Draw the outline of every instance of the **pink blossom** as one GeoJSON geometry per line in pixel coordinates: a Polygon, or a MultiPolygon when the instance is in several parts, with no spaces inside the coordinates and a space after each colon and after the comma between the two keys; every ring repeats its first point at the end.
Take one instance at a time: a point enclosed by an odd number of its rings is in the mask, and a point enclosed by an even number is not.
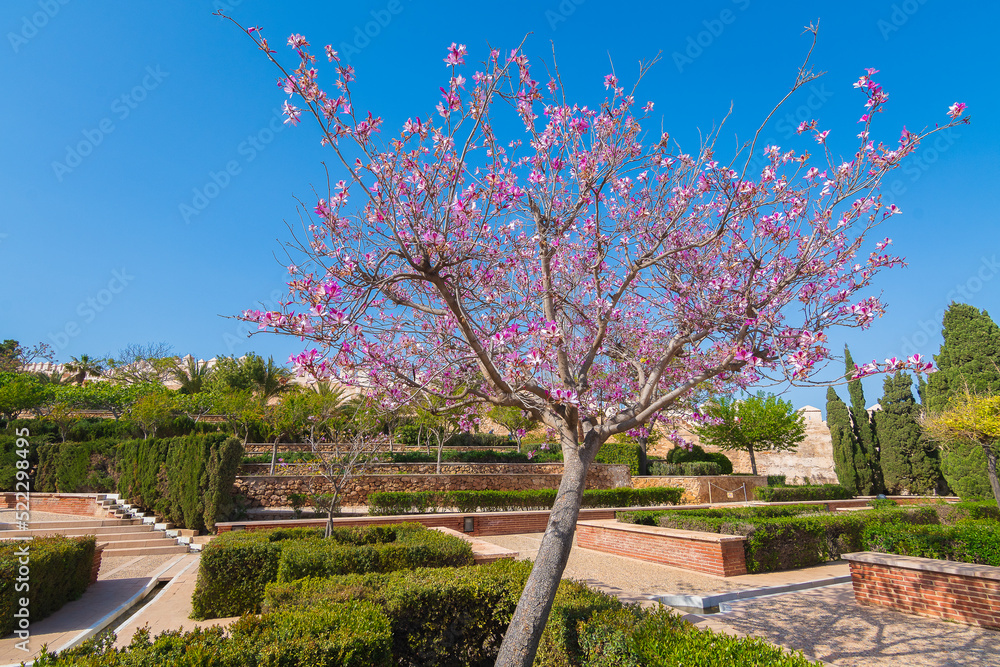
{"type": "Polygon", "coordinates": [[[290,104],[286,101],[283,105],[283,112],[286,117],[284,123],[290,123],[293,125],[297,125],[300,121],[301,110],[290,104]]]}
{"type": "Polygon", "coordinates": [[[947,114],[950,118],[955,119],[962,115],[967,106],[965,103],[957,102],[949,107],[947,114]]]}

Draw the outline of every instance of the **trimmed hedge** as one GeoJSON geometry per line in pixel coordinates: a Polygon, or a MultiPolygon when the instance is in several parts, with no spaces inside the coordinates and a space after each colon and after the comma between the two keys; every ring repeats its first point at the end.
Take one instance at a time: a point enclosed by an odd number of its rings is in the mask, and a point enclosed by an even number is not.
{"type": "Polygon", "coordinates": [[[307,576],[390,571],[401,568],[470,565],[474,562],[471,548],[465,540],[426,529],[421,524],[405,523],[392,526],[335,529],[330,538],[322,539],[322,529],[287,529],[226,533],[211,541],[202,552],[197,586],[192,600],[194,617],[203,618],[225,617],[259,612],[266,585],[276,581],[289,581],[307,576]]]}
{"type": "Polygon", "coordinates": [[[638,476],[641,474],[640,467],[640,458],[642,450],[641,446],[634,443],[608,441],[602,444],[594,460],[595,463],[612,464],[619,464],[628,465],[632,476],[638,476]]]}
{"type": "MultiPolygon", "coordinates": [[[[434,513],[447,508],[456,508],[457,512],[469,513],[476,512],[541,510],[550,509],[555,501],[557,489],[541,489],[539,490],[504,491],[392,492],[376,492],[368,495],[367,502],[370,515],[381,516],[434,513]]],[[[683,489],[672,487],[658,487],[635,489],[623,487],[622,488],[584,491],[581,507],[615,507],[673,505],[678,504],[683,493],[683,489]]]]}
{"type": "Polygon", "coordinates": [[[869,525],[883,523],[898,526],[908,524],[933,524],[939,519],[933,507],[923,507],[851,513],[826,513],[819,507],[801,506],[786,508],[743,508],[707,510],[665,511],[654,513],[619,513],[619,521],[672,528],[746,536],[744,551],[748,574],[805,567],[839,559],[843,553],[865,550],[864,531],[869,525]]]}
{"type": "MultiPolygon", "coordinates": [[[[17,462],[22,459],[18,452],[23,450],[17,446],[17,438],[11,431],[12,435],[0,435],[0,491],[16,492],[17,472],[17,462]]],[[[28,454],[29,470],[37,466],[38,460],[38,447],[45,444],[45,438],[32,436],[27,437],[28,445],[28,454]]],[[[33,491],[38,487],[32,486],[33,491]]]]}
{"type": "MultiPolygon", "coordinates": [[[[531,568],[531,563],[505,560],[477,567],[429,569],[305,579],[268,585],[262,617],[246,616],[229,627],[230,639],[221,628],[165,633],[151,642],[146,631],[139,631],[128,648],[118,653],[107,635],[58,656],[46,653],[35,664],[41,666],[123,667],[130,665],[206,664],[221,667],[295,665],[398,665],[404,667],[487,667],[494,664],[498,649],[531,568]]],[[[561,581],[534,663],[535,667],[570,667],[734,665],[797,667],[817,664],[758,639],[733,637],[695,629],[674,612],[662,608],[649,613],[577,582],[561,581]]]]}
{"type": "Polygon", "coordinates": [[[891,523],[871,523],[864,528],[862,550],[908,556],[986,565],[1000,567],[1000,523],[992,519],[974,520],[965,519],[954,525],[903,525],[891,523]]]}
{"type": "Polygon", "coordinates": [[[347,602],[313,609],[244,617],[226,629],[215,627],[184,633],[180,631],[166,631],[151,641],[146,628],[138,630],[127,648],[117,652],[112,634],[101,635],[78,647],[56,655],[46,651],[34,661],[36,666],[119,667],[138,665],[172,667],[179,665],[210,665],[214,667],[271,667],[279,665],[304,665],[323,667],[363,667],[392,664],[392,637],[388,619],[378,606],[368,602],[347,602]]]}
{"type": "Polygon", "coordinates": [[[29,542],[0,541],[0,636],[14,632],[16,620],[14,614],[20,609],[19,600],[24,597],[28,597],[31,622],[36,622],[58,610],[66,603],[79,598],[89,585],[96,547],[95,536],[74,537],[55,536],[36,538],[29,542]],[[18,552],[27,545],[29,575],[26,590],[17,590],[21,564],[18,552]]]}
{"type": "Polygon", "coordinates": [[[717,476],[722,474],[721,468],[718,463],[707,461],[702,461],[688,462],[676,464],[663,461],[652,461],[649,466],[649,476],[717,476]]]}
{"type": "Polygon", "coordinates": [[[39,465],[34,479],[34,490],[42,492],[76,493],[95,492],[111,492],[117,487],[113,476],[117,474],[115,463],[115,451],[118,441],[110,438],[80,442],[51,443],[38,446],[39,465]]]}
{"type": "Polygon", "coordinates": [[[236,510],[231,493],[244,449],[238,439],[220,434],[210,434],[183,437],[125,441],[118,445],[116,453],[119,473],[118,491],[132,502],[183,528],[199,530],[212,529],[216,521],[228,519],[236,510]]]}
{"type": "Polygon", "coordinates": [[[827,500],[852,499],[853,495],[847,488],[838,484],[826,484],[822,485],[780,486],[755,487],[754,492],[755,499],[767,502],[785,502],[827,500]]]}

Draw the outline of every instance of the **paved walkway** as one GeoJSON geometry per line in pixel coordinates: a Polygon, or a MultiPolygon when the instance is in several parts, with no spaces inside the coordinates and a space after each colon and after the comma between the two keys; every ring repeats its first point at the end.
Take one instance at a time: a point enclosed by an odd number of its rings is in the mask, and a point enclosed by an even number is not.
{"type": "MultiPolygon", "coordinates": [[[[730,634],[755,636],[785,647],[802,651],[807,657],[843,667],[1000,667],[1000,632],[899,613],[882,608],[857,606],[850,583],[733,602],[728,612],[709,615],[688,614],[685,618],[699,626],[730,634]]],[[[790,571],[722,578],[585,549],[573,546],[564,577],[578,579],[629,602],[652,606],[649,596],[659,594],[703,595],[807,581],[849,574],[848,564],[841,562],[790,571]]],[[[534,558],[543,535],[531,534],[479,538],[520,552],[522,557],[534,558]]]]}

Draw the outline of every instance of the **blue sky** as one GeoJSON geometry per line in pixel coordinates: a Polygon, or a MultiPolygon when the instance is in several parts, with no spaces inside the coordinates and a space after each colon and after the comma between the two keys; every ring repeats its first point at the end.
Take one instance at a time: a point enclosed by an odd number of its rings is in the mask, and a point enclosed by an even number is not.
{"type": "MultiPolygon", "coordinates": [[[[275,258],[288,235],[284,221],[296,221],[295,198],[312,199],[311,184],[324,180],[321,160],[328,159],[314,127],[284,125],[274,116],[285,97],[274,84],[276,73],[242,32],[211,13],[223,7],[245,25],[259,25],[284,57],[286,36],[299,31],[315,45],[334,44],[358,71],[355,103],[385,117],[387,128],[432,109],[445,76],[444,49],[453,41],[468,44],[470,62],[481,58],[489,45],[506,49],[526,38],[529,57],[550,62],[553,43],[566,89],[586,103],[598,98],[611,61],[623,83],[633,80],[639,60],[663,57],[641,85],[639,98],[654,100],[666,131],[690,148],[734,105],[729,128],[744,139],[788,88],[809,45],[802,26],[820,18],[820,38],[812,63],[828,74],[792,99],[762,136],[781,144],[799,119],[814,117],[835,133],[853,136],[861,102],[851,85],[866,67],[875,67],[891,101],[880,127],[892,139],[904,123],[912,130],[945,120],[944,111],[955,101],[967,102],[974,123],[931,142],[886,182],[904,213],[883,229],[910,266],[885,273],[877,281],[890,310],[868,331],[831,331],[833,348],[849,343],[857,361],[939,350],[941,312],[953,298],[999,314],[1000,232],[995,224],[1000,201],[1000,136],[995,47],[977,30],[998,24],[1000,3],[923,1],[767,2],[763,0],[601,3],[594,0],[486,3],[404,0],[360,2],[158,1],[6,0],[0,7],[0,83],[9,101],[0,108],[0,337],[53,344],[61,362],[79,354],[107,355],[130,343],[168,342],[176,353],[206,357],[255,351],[282,360],[301,349],[298,340],[268,336],[245,337],[246,326],[225,317],[273,301],[284,289],[285,268],[275,258]]],[[[791,389],[787,395],[797,405],[825,406],[823,389],[791,389]]],[[[880,379],[865,383],[870,404],[882,393],[880,379]]],[[[818,377],[832,380],[839,366],[818,377]]]]}

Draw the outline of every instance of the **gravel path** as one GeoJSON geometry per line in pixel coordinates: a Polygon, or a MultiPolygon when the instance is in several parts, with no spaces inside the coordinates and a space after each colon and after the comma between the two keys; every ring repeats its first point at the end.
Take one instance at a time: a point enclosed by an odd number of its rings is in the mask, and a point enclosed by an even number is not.
{"type": "Polygon", "coordinates": [[[709,627],[733,634],[753,635],[783,646],[800,650],[810,658],[845,667],[1000,667],[1000,632],[982,629],[934,619],[908,615],[878,607],[864,607],[856,604],[850,583],[796,593],[732,603],[732,611],[704,617],[698,627],[709,627]]]}

